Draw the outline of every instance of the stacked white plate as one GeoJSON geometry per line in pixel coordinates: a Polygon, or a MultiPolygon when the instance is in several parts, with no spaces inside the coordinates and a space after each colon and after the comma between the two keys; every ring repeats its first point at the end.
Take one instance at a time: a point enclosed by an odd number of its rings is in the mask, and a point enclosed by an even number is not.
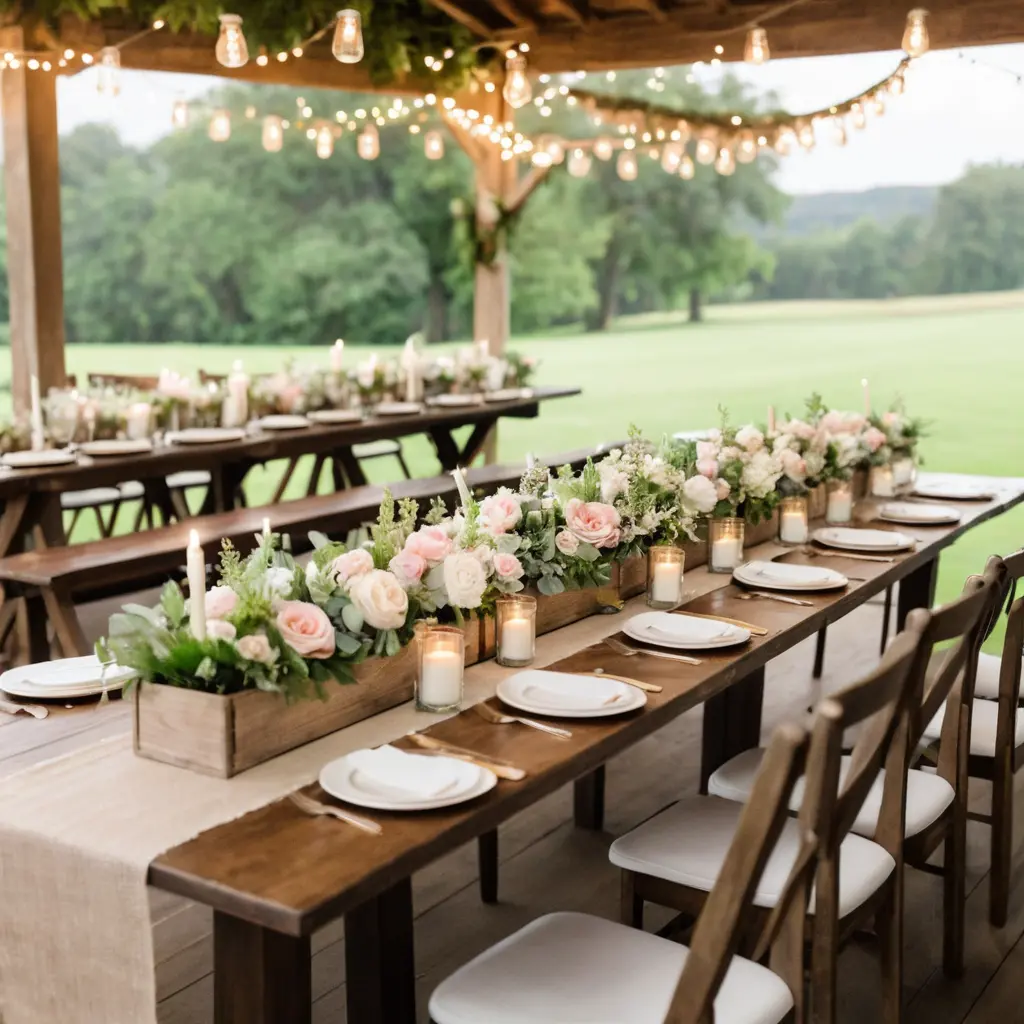
{"type": "Polygon", "coordinates": [[[308,419],[314,423],[327,424],[340,424],[360,421],[362,417],[361,411],[354,409],[325,409],[310,412],[306,414],[308,419]]]}
{"type": "Polygon", "coordinates": [[[961,518],[960,512],[947,506],[908,502],[890,502],[882,506],[878,514],[879,518],[886,521],[906,524],[937,525],[958,523],[961,518]]]}
{"type": "Polygon", "coordinates": [[[11,468],[34,468],[72,464],[76,461],[76,453],[66,449],[47,449],[36,451],[21,451],[8,453],[2,457],[3,464],[11,468]]]}
{"type": "Polygon", "coordinates": [[[812,591],[836,589],[848,585],[848,580],[844,575],[828,568],[766,561],[750,561],[736,568],[733,573],[734,579],[743,584],[764,589],[787,591],[812,591]]]}
{"type": "Polygon", "coordinates": [[[384,416],[399,415],[407,415],[416,414],[421,412],[421,407],[418,403],[404,402],[382,402],[375,407],[374,411],[376,415],[384,416]]]}
{"type": "Polygon", "coordinates": [[[442,394],[427,399],[427,404],[440,407],[464,407],[468,406],[479,405],[481,400],[479,396],[467,394],[442,394]]]}
{"type": "Polygon", "coordinates": [[[813,531],[812,540],[826,546],[860,552],[888,552],[912,549],[916,543],[914,538],[899,532],[846,527],[824,527],[813,531]]]}
{"type": "Polygon", "coordinates": [[[130,440],[126,439],[115,439],[111,440],[99,440],[82,443],[78,450],[83,454],[94,457],[110,457],[148,453],[152,451],[153,446],[151,441],[147,439],[130,440]]]}
{"type": "Polygon", "coordinates": [[[493,391],[486,392],[484,396],[485,401],[495,403],[515,400],[532,397],[532,389],[512,388],[506,388],[493,391]]]}
{"type": "Polygon", "coordinates": [[[135,674],[133,670],[114,665],[108,667],[105,671],[95,654],[16,667],[0,675],[0,689],[13,696],[35,699],[66,699],[91,696],[107,691],[119,691],[135,674]]]}
{"type": "Polygon", "coordinates": [[[954,478],[939,478],[919,481],[915,486],[914,491],[915,495],[932,499],[972,501],[990,500],[996,496],[991,487],[979,482],[954,478]]]}
{"type": "Polygon", "coordinates": [[[220,443],[245,440],[246,432],[244,428],[210,427],[196,427],[168,433],[167,439],[173,443],[199,445],[220,443]]]}
{"type": "Polygon", "coordinates": [[[422,811],[454,805],[479,797],[497,785],[497,777],[489,770],[456,758],[411,753],[387,745],[379,748],[355,751],[327,764],[320,772],[319,781],[324,791],[342,801],[364,807],[393,811],[422,811]]]}
{"type": "Polygon", "coordinates": [[[646,705],[646,694],[638,688],[611,678],[540,670],[526,670],[501,680],[497,687],[497,696],[509,706],[529,713],[559,718],[589,718],[616,715],[636,710],[646,705]]]}
{"type": "Polygon", "coordinates": [[[301,415],[291,414],[277,414],[263,417],[257,422],[261,429],[272,431],[302,429],[310,426],[310,420],[301,415]]]}
{"type": "Polygon", "coordinates": [[[750,630],[719,620],[661,611],[650,611],[636,615],[623,624],[623,632],[631,638],[640,642],[673,649],[707,649],[733,646],[745,643],[750,639],[750,630]]]}

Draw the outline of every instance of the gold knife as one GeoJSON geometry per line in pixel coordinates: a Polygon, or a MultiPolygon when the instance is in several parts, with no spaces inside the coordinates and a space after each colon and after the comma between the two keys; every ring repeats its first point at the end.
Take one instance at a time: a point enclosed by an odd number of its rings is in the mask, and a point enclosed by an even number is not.
{"type": "Polygon", "coordinates": [[[471,763],[491,771],[500,778],[510,781],[520,781],[526,777],[525,771],[507,762],[441,741],[421,733],[408,733],[407,738],[415,744],[429,753],[441,754],[471,763]]]}
{"type": "Polygon", "coordinates": [[[749,630],[753,635],[764,636],[768,635],[769,630],[764,627],[755,625],[741,620],[726,617],[718,615],[692,612],[684,609],[677,609],[672,613],[677,614],[688,615],[699,618],[719,621],[737,626],[749,630]]]}
{"type": "MultiPolygon", "coordinates": [[[[610,673],[603,671],[598,671],[579,673],[572,673],[574,674],[585,675],[603,679],[610,679],[624,683],[635,687],[643,691],[653,693],[659,693],[663,691],[663,687],[656,684],[652,684],[630,677],[610,673]]],[[[642,653],[655,653],[644,650],[642,653]]]]}

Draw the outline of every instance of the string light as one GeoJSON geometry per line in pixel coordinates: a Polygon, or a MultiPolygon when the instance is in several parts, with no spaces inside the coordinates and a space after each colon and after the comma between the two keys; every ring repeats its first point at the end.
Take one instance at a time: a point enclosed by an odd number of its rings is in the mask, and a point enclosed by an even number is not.
{"type": "Polygon", "coordinates": [[[636,158],[635,152],[631,150],[623,149],[619,154],[617,159],[616,168],[619,178],[625,181],[634,181],[638,176],[638,164],[636,158]]]}
{"type": "Polygon", "coordinates": [[[360,12],[353,9],[346,9],[338,12],[336,25],[332,41],[332,54],[340,62],[348,64],[358,63],[364,57],[364,46],[360,12]]]}
{"type": "Polygon", "coordinates": [[[861,104],[858,102],[852,105],[851,110],[851,122],[854,128],[859,130],[866,128],[867,120],[865,110],[861,104]]]}
{"type": "Polygon", "coordinates": [[[611,159],[613,152],[613,146],[611,140],[604,135],[596,139],[593,148],[593,155],[600,160],[606,162],[611,159]]]}
{"type": "Polygon", "coordinates": [[[670,142],[663,147],[661,157],[661,166],[667,173],[672,174],[677,173],[683,154],[683,149],[681,144],[674,142],[670,142]]]}
{"type": "Polygon", "coordinates": [[[711,135],[707,133],[698,138],[695,149],[695,156],[698,163],[706,165],[710,165],[715,161],[718,148],[714,139],[711,135]]]}
{"type": "Polygon", "coordinates": [[[225,109],[220,109],[214,112],[209,125],[208,134],[210,139],[215,142],[221,142],[226,141],[230,138],[231,130],[231,121],[230,112],[225,109]]]}
{"type": "Polygon", "coordinates": [[[327,159],[333,154],[335,137],[334,130],[330,124],[326,123],[322,123],[315,133],[315,149],[317,157],[321,159],[327,159]]]}
{"type": "Polygon", "coordinates": [[[748,164],[754,161],[757,157],[758,147],[754,134],[750,129],[746,129],[738,135],[736,150],[736,158],[739,163],[748,164]]]}
{"type": "Polygon", "coordinates": [[[440,132],[435,130],[425,134],[424,139],[424,151],[425,157],[429,160],[440,160],[444,155],[444,139],[440,132]]]}
{"type": "Polygon", "coordinates": [[[264,150],[272,153],[281,151],[283,144],[284,130],[282,117],[276,115],[266,115],[263,120],[261,132],[261,143],[264,150]]]}
{"type": "Polygon", "coordinates": [[[189,120],[189,108],[187,102],[180,100],[174,102],[172,109],[172,126],[179,131],[187,127],[189,120]]]}
{"type": "Polygon", "coordinates": [[[930,43],[926,23],[927,11],[922,8],[914,8],[908,12],[902,42],[903,50],[911,57],[919,57],[928,51],[930,43]]]}
{"type": "Polygon", "coordinates": [[[695,166],[693,161],[689,155],[684,153],[679,166],[679,176],[685,180],[692,180],[695,173],[695,166]]]}
{"type": "Polygon", "coordinates": [[[248,48],[242,28],[242,17],[236,14],[227,13],[219,15],[220,27],[218,39],[215,46],[215,57],[222,66],[233,69],[243,67],[249,60],[248,48]]]}
{"type": "Polygon", "coordinates": [[[872,113],[877,117],[883,116],[885,112],[885,104],[880,94],[876,94],[873,98],[872,103],[872,113]]]}
{"type": "MultiPolygon", "coordinates": [[[[100,63],[98,67],[97,88],[98,93],[109,95],[113,97],[118,95],[120,91],[120,52],[118,48],[113,46],[108,46],[101,49],[100,54],[100,63]]],[[[33,62],[29,61],[29,66],[33,62]]]]}
{"type": "Polygon", "coordinates": [[[833,118],[833,128],[834,140],[836,144],[842,146],[847,144],[847,132],[845,122],[842,117],[837,116],[833,118]]]}
{"type": "Polygon", "coordinates": [[[380,149],[379,134],[376,124],[367,123],[357,138],[357,153],[363,160],[375,160],[379,155],[380,149]]]}
{"type": "Polygon", "coordinates": [[[813,122],[806,121],[798,124],[797,131],[797,140],[801,147],[807,150],[812,149],[816,143],[813,122]]]}
{"type": "Polygon", "coordinates": [[[567,168],[569,175],[576,178],[583,178],[588,174],[592,165],[592,161],[591,157],[586,151],[578,147],[573,149],[568,161],[567,168]]]}
{"type": "Polygon", "coordinates": [[[767,32],[763,27],[752,27],[748,32],[746,37],[743,56],[744,62],[754,65],[761,65],[767,62],[771,56],[768,43],[767,32]]]}
{"type": "Polygon", "coordinates": [[[732,175],[736,169],[736,160],[732,148],[727,146],[723,146],[719,150],[714,163],[715,170],[721,175],[726,176],[732,175]]]}
{"type": "Polygon", "coordinates": [[[532,90],[526,73],[527,67],[527,60],[521,53],[511,50],[507,52],[505,68],[506,74],[502,92],[505,101],[514,109],[519,109],[529,103],[532,96],[532,90]]]}

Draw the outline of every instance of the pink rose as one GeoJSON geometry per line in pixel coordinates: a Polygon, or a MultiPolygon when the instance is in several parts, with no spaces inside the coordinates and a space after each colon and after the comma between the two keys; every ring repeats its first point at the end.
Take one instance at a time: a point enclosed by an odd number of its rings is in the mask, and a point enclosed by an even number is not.
{"type": "Polygon", "coordinates": [[[696,456],[698,460],[712,460],[717,458],[718,450],[718,443],[711,441],[696,441],[696,456]]]}
{"type": "Polygon", "coordinates": [[[707,478],[713,480],[719,475],[719,465],[717,459],[697,459],[696,468],[698,474],[707,478]]]}
{"type": "Polygon", "coordinates": [[[793,420],[779,429],[781,433],[790,433],[802,440],[809,440],[815,435],[815,429],[812,425],[800,420],[793,420]]]}
{"type": "Polygon", "coordinates": [[[820,428],[830,434],[839,434],[847,431],[846,423],[842,414],[833,410],[825,414],[820,421],[820,428]]]}
{"type": "Polygon", "coordinates": [[[343,584],[370,571],[374,568],[372,557],[368,551],[360,547],[351,551],[346,552],[334,559],[330,567],[330,571],[335,577],[339,584],[343,584]]]}
{"type": "Polygon", "coordinates": [[[291,600],[281,602],[276,615],[276,625],[284,642],[303,657],[320,659],[329,657],[335,652],[335,634],[333,625],[327,615],[318,606],[305,602],[291,600]]]}
{"type": "Polygon", "coordinates": [[[234,639],[236,635],[236,629],[231,623],[220,619],[213,618],[207,620],[206,627],[206,631],[208,639],[217,639],[229,641],[234,639]]]}
{"type": "Polygon", "coordinates": [[[796,481],[802,481],[807,475],[807,468],[805,460],[796,452],[791,449],[785,449],[779,456],[785,475],[796,481]]]}
{"type": "Polygon", "coordinates": [[[736,434],[736,442],[748,452],[753,452],[761,448],[764,444],[764,436],[757,428],[752,425],[746,425],[738,430],[736,434]]]}
{"type": "Polygon", "coordinates": [[[405,550],[419,556],[429,563],[437,563],[443,560],[452,550],[452,542],[444,528],[436,525],[422,527],[409,536],[405,544],[405,550]]]}
{"type": "Polygon", "coordinates": [[[717,497],[719,501],[727,499],[731,491],[731,486],[725,479],[719,479],[716,483],[717,493],[717,497]]]}
{"type": "Polygon", "coordinates": [[[427,567],[427,562],[423,557],[405,547],[389,561],[389,569],[396,576],[403,586],[410,586],[420,580],[427,567]]]}
{"type": "Polygon", "coordinates": [[[231,587],[221,585],[209,589],[205,596],[205,615],[208,620],[212,619],[217,620],[226,619],[236,608],[238,599],[237,595],[231,587]]]}
{"type": "Polygon", "coordinates": [[[480,515],[483,526],[489,533],[496,535],[505,533],[513,528],[520,521],[522,513],[520,503],[514,494],[500,492],[483,499],[480,504],[480,515]]]}
{"type": "Polygon", "coordinates": [[[614,507],[600,502],[584,502],[577,498],[572,498],[565,506],[566,527],[581,541],[599,548],[612,548],[618,544],[620,537],[620,515],[614,507]]]}
{"type": "Polygon", "coordinates": [[[271,664],[275,658],[275,652],[271,647],[267,638],[263,633],[246,635],[238,640],[236,646],[239,654],[243,659],[264,664],[271,664]]]}
{"type": "Polygon", "coordinates": [[[556,535],[555,544],[559,551],[568,556],[572,556],[577,553],[579,546],[579,539],[572,533],[567,530],[563,530],[556,535]]]}
{"type": "Polygon", "coordinates": [[[864,432],[863,439],[867,445],[871,452],[877,452],[887,441],[886,434],[873,426],[864,432]]]}
{"type": "Polygon", "coordinates": [[[888,411],[883,414],[881,418],[882,423],[887,427],[895,427],[899,422],[900,417],[898,413],[892,411],[888,411]]]}
{"type": "Polygon", "coordinates": [[[495,574],[500,578],[518,580],[523,576],[524,570],[519,560],[514,554],[506,553],[496,553],[493,557],[493,566],[495,574]]]}

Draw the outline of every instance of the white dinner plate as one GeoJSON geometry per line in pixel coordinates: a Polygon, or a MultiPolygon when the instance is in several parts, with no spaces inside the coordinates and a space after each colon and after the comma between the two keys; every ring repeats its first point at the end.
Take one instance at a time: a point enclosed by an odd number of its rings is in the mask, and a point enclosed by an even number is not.
{"type": "Polygon", "coordinates": [[[361,411],[352,409],[325,409],[310,412],[306,414],[307,418],[314,423],[327,424],[340,424],[360,421],[362,417],[361,411]]]}
{"type": "Polygon", "coordinates": [[[166,437],[173,443],[201,445],[245,440],[246,435],[245,428],[209,427],[193,427],[170,433],[166,437]]]}
{"type": "Polygon", "coordinates": [[[652,645],[677,649],[706,649],[739,645],[747,642],[751,636],[750,630],[717,620],[662,611],[647,611],[634,616],[623,624],[623,633],[635,640],[652,645]]]}
{"type": "Polygon", "coordinates": [[[921,497],[944,500],[977,501],[991,500],[996,496],[991,488],[984,484],[965,480],[947,479],[930,480],[918,481],[914,488],[914,494],[921,497]]]}
{"type": "Polygon", "coordinates": [[[435,764],[440,761],[448,762],[456,774],[457,784],[450,790],[436,797],[424,799],[401,789],[383,784],[362,774],[347,755],[325,765],[319,774],[319,783],[328,794],[347,803],[372,809],[396,811],[423,811],[450,806],[475,799],[495,787],[498,778],[491,771],[458,759],[410,754],[408,755],[435,764]]]}
{"type": "Polygon", "coordinates": [[[62,699],[95,695],[106,691],[118,691],[136,674],[133,670],[114,665],[108,668],[104,680],[102,666],[95,654],[16,667],[0,675],[0,689],[11,695],[36,699],[62,699]]]}
{"type": "Polygon", "coordinates": [[[813,532],[812,539],[825,546],[861,552],[887,552],[907,550],[913,548],[917,542],[914,538],[900,532],[836,526],[820,528],[813,532]]]}
{"type": "Polygon", "coordinates": [[[375,415],[385,416],[398,415],[408,415],[420,413],[422,411],[421,407],[418,403],[404,402],[382,402],[375,407],[374,411],[375,415]]]}
{"type": "Polygon", "coordinates": [[[907,502],[890,502],[881,507],[878,514],[879,518],[886,521],[905,524],[934,525],[954,524],[959,522],[961,518],[960,512],[947,506],[907,502]]]}
{"type": "Polygon", "coordinates": [[[733,573],[734,579],[743,584],[764,589],[791,591],[807,591],[830,590],[847,586],[849,581],[844,575],[834,570],[823,567],[764,561],[750,561],[736,568],[733,573]]]}
{"type": "Polygon", "coordinates": [[[537,670],[526,670],[505,678],[498,683],[497,692],[499,699],[513,708],[535,714],[559,718],[587,718],[613,716],[636,710],[646,705],[646,694],[638,688],[611,678],[537,670]],[[607,698],[618,696],[614,703],[605,703],[607,698]]]}
{"type": "Polygon", "coordinates": [[[310,426],[310,420],[301,415],[291,414],[276,414],[263,417],[257,422],[260,428],[266,430],[290,430],[306,428],[310,426]]]}
{"type": "Polygon", "coordinates": [[[108,457],[149,453],[153,447],[152,443],[149,439],[127,440],[115,440],[99,440],[82,443],[79,447],[79,451],[83,454],[94,457],[108,457]]]}
{"type": "Polygon", "coordinates": [[[9,453],[3,456],[3,463],[11,468],[36,468],[71,464],[76,461],[76,455],[67,448],[61,449],[46,449],[38,451],[21,451],[9,453]]]}
{"type": "Polygon", "coordinates": [[[442,407],[462,407],[479,405],[481,401],[480,396],[467,394],[440,394],[427,399],[427,404],[442,407]]]}
{"type": "Polygon", "coordinates": [[[510,388],[506,388],[493,391],[486,392],[484,396],[485,401],[496,403],[517,400],[523,398],[532,397],[532,389],[510,388]]]}

